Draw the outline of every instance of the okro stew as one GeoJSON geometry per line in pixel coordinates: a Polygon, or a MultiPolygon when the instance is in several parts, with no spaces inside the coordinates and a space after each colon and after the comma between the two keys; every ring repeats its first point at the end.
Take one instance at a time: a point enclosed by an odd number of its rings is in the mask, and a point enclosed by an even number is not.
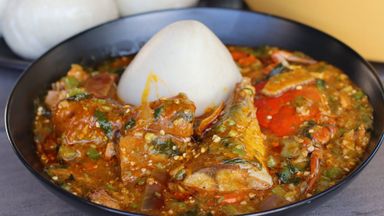
{"type": "Polygon", "coordinates": [[[137,106],[122,103],[116,95],[116,84],[122,71],[131,62],[132,56],[110,59],[92,68],[73,64],[65,77],[53,83],[51,88],[42,98],[36,99],[36,112],[34,131],[38,154],[48,174],[55,183],[72,193],[96,203],[116,209],[153,215],[230,215],[261,211],[285,205],[314,195],[334,185],[358,165],[368,143],[373,120],[372,109],[367,96],[339,69],[327,63],[315,60],[299,52],[291,52],[274,47],[251,48],[247,47],[227,46],[244,77],[237,86],[230,99],[221,105],[207,110],[203,116],[195,116],[195,105],[183,92],[171,98],[164,98],[137,106]]]}

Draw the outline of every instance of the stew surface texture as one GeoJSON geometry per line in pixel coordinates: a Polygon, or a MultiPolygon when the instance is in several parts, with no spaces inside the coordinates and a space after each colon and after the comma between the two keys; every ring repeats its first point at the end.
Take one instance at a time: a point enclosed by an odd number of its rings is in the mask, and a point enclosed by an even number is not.
{"type": "Polygon", "coordinates": [[[75,64],[71,66],[66,76],[55,82],[44,96],[36,100],[36,111],[34,129],[37,152],[48,174],[56,184],[76,195],[111,208],[153,215],[230,215],[255,212],[274,208],[304,199],[327,189],[342,179],[358,165],[369,141],[373,119],[372,114],[373,110],[366,95],[339,69],[324,62],[317,61],[299,52],[291,52],[274,47],[251,48],[247,47],[227,46],[245,79],[237,85],[230,99],[221,105],[208,109],[203,116],[195,116],[195,105],[183,92],[171,98],[165,98],[135,106],[123,103],[117,96],[116,87],[120,75],[134,56],[110,59],[92,68],[75,64]]]}

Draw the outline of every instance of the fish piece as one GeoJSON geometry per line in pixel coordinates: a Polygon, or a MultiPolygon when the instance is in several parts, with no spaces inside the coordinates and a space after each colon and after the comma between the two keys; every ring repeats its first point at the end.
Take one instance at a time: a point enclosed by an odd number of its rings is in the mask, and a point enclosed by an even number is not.
{"type": "Polygon", "coordinates": [[[240,191],[252,189],[264,190],[270,188],[273,183],[264,163],[265,149],[263,141],[263,135],[260,130],[256,116],[256,109],[253,104],[254,103],[255,89],[250,83],[249,79],[245,78],[242,82],[237,85],[234,95],[227,105],[224,114],[207,134],[203,139],[203,143],[200,150],[201,154],[187,164],[186,169],[190,171],[183,182],[185,186],[201,190],[208,191],[225,192],[240,191]],[[205,182],[209,182],[209,187],[201,183],[203,178],[205,182]]]}
{"type": "Polygon", "coordinates": [[[203,117],[198,123],[195,129],[195,133],[199,136],[201,136],[208,127],[219,117],[221,113],[224,108],[224,103],[221,103],[221,104],[211,111],[208,116],[203,116],[203,117]]]}
{"type": "Polygon", "coordinates": [[[298,67],[296,68],[295,68],[291,71],[279,74],[274,76],[270,78],[262,90],[262,93],[268,96],[278,96],[287,91],[291,89],[293,89],[300,85],[304,85],[312,82],[315,81],[315,77],[310,73],[306,71],[299,67],[298,67]]]}

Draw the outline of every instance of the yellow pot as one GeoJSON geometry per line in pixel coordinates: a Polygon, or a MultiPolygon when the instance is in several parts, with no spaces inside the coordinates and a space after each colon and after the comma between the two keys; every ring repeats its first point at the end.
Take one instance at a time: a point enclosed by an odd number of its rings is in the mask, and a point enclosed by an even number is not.
{"type": "Polygon", "coordinates": [[[361,54],[366,58],[373,61],[380,61],[384,62],[384,0],[368,0],[364,1],[360,0],[245,0],[249,7],[254,10],[284,17],[304,23],[328,33],[339,39],[350,46],[361,54]]]}

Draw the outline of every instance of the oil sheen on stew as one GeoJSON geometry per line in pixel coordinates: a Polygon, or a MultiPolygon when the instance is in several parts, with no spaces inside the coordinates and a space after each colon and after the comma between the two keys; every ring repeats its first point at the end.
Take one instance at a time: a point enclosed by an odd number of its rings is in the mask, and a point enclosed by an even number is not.
{"type": "Polygon", "coordinates": [[[230,215],[262,211],[295,202],[325,190],[338,182],[358,165],[369,141],[372,124],[372,108],[366,95],[339,69],[324,62],[317,61],[299,52],[290,52],[274,47],[253,48],[230,46],[228,47],[244,78],[237,86],[230,99],[225,103],[206,111],[203,116],[195,116],[195,104],[182,93],[171,98],[164,98],[135,107],[121,102],[116,95],[116,84],[122,71],[130,63],[132,56],[110,59],[93,68],[73,64],[65,76],[55,82],[45,96],[36,100],[36,113],[34,129],[37,152],[49,175],[56,184],[76,195],[111,208],[154,215],[230,215]]]}

